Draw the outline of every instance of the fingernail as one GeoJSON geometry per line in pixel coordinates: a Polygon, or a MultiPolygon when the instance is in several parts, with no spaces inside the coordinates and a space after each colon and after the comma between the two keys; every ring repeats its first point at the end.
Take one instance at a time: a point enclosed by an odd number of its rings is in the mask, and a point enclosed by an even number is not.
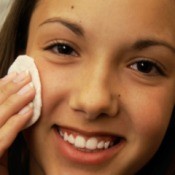
{"type": "Polygon", "coordinates": [[[2,81],[7,82],[15,78],[17,74],[16,72],[11,72],[13,73],[10,73],[1,79],[2,81]]]}
{"type": "Polygon", "coordinates": [[[29,73],[29,71],[22,71],[22,73],[21,71],[13,81],[14,83],[18,83],[25,79],[28,75],[29,73]]]}
{"type": "Polygon", "coordinates": [[[28,92],[34,87],[32,82],[31,82],[25,86],[20,90],[19,90],[17,94],[22,95],[26,94],[28,92]]]}
{"type": "Polygon", "coordinates": [[[33,107],[33,103],[32,102],[30,103],[21,110],[20,110],[18,114],[23,115],[29,112],[33,107]]]}

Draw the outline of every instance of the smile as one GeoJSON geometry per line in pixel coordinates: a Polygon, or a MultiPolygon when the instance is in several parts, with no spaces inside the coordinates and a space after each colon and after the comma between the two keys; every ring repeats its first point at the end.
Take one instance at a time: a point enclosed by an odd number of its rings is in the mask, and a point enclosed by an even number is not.
{"type": "Polygon", "coordinates": [[[98,166],[103,163],[107,162],[120,153],[125,146],[127,142],[125,138],[123,136],[109,133],[99,132],[88,132],[73,128],[62,126],[54,125],[53,128],[55,132],[54,142],[56,147],[56,152],[67,160],[76,163],[80,164],[93,165],[98,165],[98,166]]]}
{"type": "Polygon", "coordinates": [[[111,136],[102,136],[94,135],[90,136],[84,135],[83,134],[69,129],[61,128],[57,128],[57,130],[60,135],[64,140],[64,141],[69,143],[75,147],[75,148],[81,150],[79,151],[89,152],[102,151],[100,150],[108,149],[120,142],[122,138],[121,137],[111,136]]]}

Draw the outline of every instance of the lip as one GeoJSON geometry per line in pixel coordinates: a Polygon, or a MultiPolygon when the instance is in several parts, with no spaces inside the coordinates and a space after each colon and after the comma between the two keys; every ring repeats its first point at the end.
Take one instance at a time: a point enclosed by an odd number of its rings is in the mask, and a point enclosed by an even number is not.
{"type": "MultiPolygon", "coordinates": [[[[72,145],[64,140],[60,135],[58,132],[58,128],[57,130],[56,127],[53,127],[55,139],[54,138],[56,146],[56,147],[61,155],[62,156],[66,159],[72,162],[80,164],[89,165],[99,165],[109,161],[115,156],[120,153],[126,142],[126,141],[123,137],[119,143],[111,147],[111,148],[98,151],[94,152],[86,152],[76,148],[72,145]]],[[[94,133],[89,133],[82,131],[66,127],[66,128],[79,133],[83,135],[89,135],[87,136],[97,135],[94,133]]],[[[102,133],[98,133],[98,135],[108,135],[109,137],[109,134],[102,133]]],[[[64,128],[64,127],[57,126],[57,127],[64,128]]]]}

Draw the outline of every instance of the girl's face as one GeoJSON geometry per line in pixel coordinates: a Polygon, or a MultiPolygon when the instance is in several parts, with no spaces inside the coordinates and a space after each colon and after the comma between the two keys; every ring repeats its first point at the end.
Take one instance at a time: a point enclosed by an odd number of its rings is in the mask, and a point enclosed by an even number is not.
{"type": "Polygon", "coordinates": [[[31,153],[31,174],[44,175],[127,175],[134,174],[146,164],[153,156],[160,145],[167,129],[175,102],[175,38],[174,34],[175,28],[175,2],[168,0],[149,0],[145,1],[135,0],[58,0],[41,0],[34,12],[30,24],[27,51],[28,55],[34,57],[40,73],[42,85],[43,108],[41,118],[36,124],[25,132],[31,153]]]}

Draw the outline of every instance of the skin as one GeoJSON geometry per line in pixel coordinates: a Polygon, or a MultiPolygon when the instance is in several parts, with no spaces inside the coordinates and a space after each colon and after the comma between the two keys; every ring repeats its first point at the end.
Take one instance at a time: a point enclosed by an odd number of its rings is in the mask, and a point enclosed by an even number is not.
{"type": "Polygon", "coordinates": [[[0,80],[0,112],[1,110],[0,119],[0,173],[4,175],[8,175],[7,164],[7,159],[8,155],[7,152],[5,152],[8,148],[13,142],[17,135],[26,125],[28,123],[30,119],[33,114],[33,108],[28,105],[33,99],[35,94],[35,91],[33,87],[27,88],[28,89],[26,92],[26,87],[29,87],[28,84],[31,83],[31,78],[29,74],[25,74],[23,71],[22,74],[19,74],[13,73],[1,79],[0,80]],[[20,93],[24,91],[25,88],[25,93],[20,93]]]}
{"type": "Polygon", "coordinates": [[[150,0],[146,1],[132,0],[128,1],[124,0],[93,1],[93,3],[83,0],[51,0],[41,0],[33,14],[30,25],[26,54],[32,56],[35,60],[41,77],[43,102],[42,115],[37,123],[29,129],[24,132],[31,151],[31,159],[30,164],[31,174],[44,175],[56,174],[65,175],[77,174],[86,175],[127,175],[134,174],[146,164],[155,153],[162,141],[169,123],[171,115],[175,102],[175,95],[174,91],[175,85],[175,59],[174,61],[175,52],[168,46],[162,43],[163,42],[175,47],[175,39],[174,35],[175,25],[174,21],[175,13],[175,6],[174,2],[165,0],[150,0]],[[94,166],[83,164],[79,164],[71,161],[64,157],[56,147],[53,138],[53,124],[79,129],[88,132],[102,132],[122,135],[126,140],[124,146],[119,153],[115,154],[110,161],[94,166]],[[164,73],[163,74],[154,66],[146,73],[139,69],[137,62],[145,58],[157,62],[164,73]],[[84,33],[83,36],[74,32],[60,21],[47,21],[52,18],[60,18],[75,23],[83,28],[84,33]],[[65,54],[59,53],[57,47],[46,49],[49,43],[62,42],[71,46],[74,50],[69,54],[65,54]],[[161,41],[161,43],[143,47],[133,47],[134,43],[140,40],[151,40],[161,41]]]}

